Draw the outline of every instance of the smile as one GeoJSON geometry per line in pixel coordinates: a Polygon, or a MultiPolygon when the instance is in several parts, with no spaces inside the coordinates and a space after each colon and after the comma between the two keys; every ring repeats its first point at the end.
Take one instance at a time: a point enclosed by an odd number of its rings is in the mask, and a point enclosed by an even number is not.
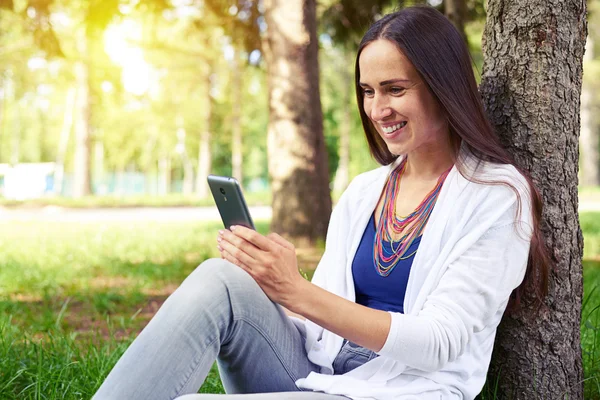
{"type": "Polygon", "coordinates": [[[406,121],[403,121],[399,123],[389,127],[382,127],[383,132],[387,134],[389,134],[393,133],[398,130],[404,127],[407,123],[406,121]]]}

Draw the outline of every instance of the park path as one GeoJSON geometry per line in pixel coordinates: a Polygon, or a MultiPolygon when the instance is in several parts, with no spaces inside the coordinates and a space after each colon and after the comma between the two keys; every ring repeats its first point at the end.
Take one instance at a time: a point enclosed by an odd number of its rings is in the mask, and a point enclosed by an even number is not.
{"type": "MultiPolygon", "coordinates": [[[[42,222],[71,222],[84,223],[107,222],[183,222],[206,221],[221,221],[216,207],[155,207],[101,208],[66,208],[54,206],[31,208],[14,208],[0,207],[0,223],[41,221],[42,222]]],[[[272,215],[272,210],[270,206],[249,207],[253,219],[258,220],[270,219],[272,215]]],[[[600,211],[600,202],[584,201],[579,204],[579,212],[600,211]]]]}

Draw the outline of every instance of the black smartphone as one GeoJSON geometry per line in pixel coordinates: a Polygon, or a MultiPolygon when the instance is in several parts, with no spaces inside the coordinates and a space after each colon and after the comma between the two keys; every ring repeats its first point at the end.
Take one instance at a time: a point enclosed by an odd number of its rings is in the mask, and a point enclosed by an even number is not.
{"type": "Polygon", "coordinates": [[[242,192],[241,187],[238,181],[231,177],[223,176],[209,175],[207,178],[210,189],[218,209],[225,228],[229,229],[233,225],[241,225],[255,230],[255,228],[242,192]]]}

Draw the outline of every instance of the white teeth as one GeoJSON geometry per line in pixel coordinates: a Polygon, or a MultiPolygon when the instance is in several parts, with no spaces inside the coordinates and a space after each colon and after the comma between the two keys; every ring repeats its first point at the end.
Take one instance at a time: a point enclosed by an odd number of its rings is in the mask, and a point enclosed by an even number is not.
{"type": "Polygon", "coordinates": [[[384,133],[392,133],[397,130],[405,126],[407,122],[405,121],[404,121],[400,123],[392,126],[390,127],[382,127],[384,133]]]}

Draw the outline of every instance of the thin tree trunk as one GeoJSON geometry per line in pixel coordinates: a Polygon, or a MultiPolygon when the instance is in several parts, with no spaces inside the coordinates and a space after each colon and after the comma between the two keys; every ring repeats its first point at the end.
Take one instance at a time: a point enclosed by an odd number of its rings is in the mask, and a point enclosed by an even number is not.
{"type": "MultiPolygon", "coordinates": [[[[177,145],[180,153],[183,167],[183,178],[182,193],[185,195],[189,195],[193,193],[194,177],[193,165],[188,155],[186,144],[186,133],[185,128],[179,127],[177,130],[177,136],[179,141],[177,145]]],[[[183,119],[181,116],[177,116],[178,125],[183,125],[183,119]]]]}
{"type": "Polygon", "coordinates": [[[62,194],[64,178],[64,163],[68,146],[69,137],[72,129],[75,103],[76,99],[76,88],[69,88],[67,92],[63,122],[61,130],[54,174],[54,192],[57,196],[62,194]]]}
{"type": "Polygon", "coordinates": [[[331,199],[329,187],[327,156],[323,133],[321,104],[319,95],[318,48],[316,32],[316,0],[264,0],[267,29],[264,46],[269,92],[268,158],[273,197],[271,229],[292,239],[300,247],[325,237],[331,210],[331,199]]]}
{"type": "Polygon", "coordinates": [[[40,126],[39,134],[38,138],[38,153],[37,157],[39,162],[44,162],[48,161],[47,158],[46,147],[47,125],[47,121],[46,112],[40,108],[38,111],[38,119],[40,126]]]}
{"type": "Polygon", "coordinates": [[[5,121],[7,120],[6,115],[8,100],[8,81],[6,77],[2,83],[3,92],[3,96],[0,102],[0,164],[3,160],[3,155],[1,151],[2,149],[2,143],[4,140],[4,135],[6,131],[5,128],[5,121]]]}
{"type": "Polygon", "coordinates": [[[12,149],[10,161],[11,165],[15,165],[19,164],[20,160],[22,127],[21,122],[21,115],[20,108],[18,102],[14,102],[14,106],[13,107],[14,111],[13,116],[13,121],[12,135],[12,149]]]}
{"type": "Polygon", "coordinates": [[[445,14],[448,18],[454,25],[459,31],[465,42],[468,46],[468,38],[465,31],[465,25],[467,14],[467,8],[464,0],[444,0],[444,6],[445,14]]]}
{"type": "Polygon", "coordinates": [[[171,181],[171,161],[169,157],[165,155],[159,157],[158,164],[158,195],[165,195],[170,193],[171,181]]]}
{"type": "Polygon", "coordinates": [[[503,142],[514,156],[517,164],[529,171],[541,192],[545,206],[542,229],[556,264],[550,275],[549,295],[540,311],[525,309],[511,317],[505,316],[498,330],[493,358],[487,381],[493,387],[497,384],[497,399],[583,399],[580,326],[582,291],[582,237],[577,214],[578,196],[577,187],[579,119],[583,53],[587,28],[585,0],[566,2],[559,0],[489,0],[483,43],[484,62],[481,92],[489,117],[503,142]]]}
{"type": "Polygon", "coordinates": [[[351,127],[350,125],[351,117],[350,113],[351,105],[350,99],[351,95],[351,88],[350,84],[353,80],[350,69],[353,65],[351,58],[348,51],[344,51],[344,58],[347,60],[341,64],[341,71],[343,85],[342,88],[342,117],[340,123],[339,135],[340,139],[339,147],[340,157],[334,181],[334,191],[339,192],[345,190],[349,183],[350,144],[350,133],[351,127]]]}
{"type": "MultiPolygon", "coordinates": [[[[581,148],[581,152],[580,156],[582,169],[580,173],[582,185],[591,186],[596,186],[600,185],[600,181],[599,170],[600,166],[598,129],[597,120],[593,113],[593,94],[589,83],[584,81],[582,89],[581,102],[581,135],[580,140],[581,148]]],[[[593,61],[593,41],[591,36],[588,36],[584,61],[593,61]]]]}
{"type": "Polygon", "coordinates": [[[203,123],[204,127],[200,135],[200,140],[198,160],[198,173],[196,183],[196,193],[198,197],[203,198],[208,197],[208,187],[206,179],[211,171],[212,158],[211,157],[211,135],[212,113],[212,98],[210,94],[211,88],[211,82],[210,77],[212,73],[212,67],[208,62],[207,64],[205,74],[206,96],[205,103],[202,112],[203,123]]]}
{"type": "Polygon", "coordinates": [[[243,158],[242,151],[243,147],[242,146],[243,141],[242,136],[242,123],[241,116],[242,112],[241,107],[243,99],[243,91],[242,72],[240,62],[240,54],[236,51],[233,58],[232,73],[233,103],[232,110],[232,176],[242,184],[243,175],[242,174],[242,162],[243,158]]]}
{"type": "Polygon", "coordinates": [[[107,193],[106,187],[104,183],[105,179],[104,163],[105,153],[104,144],[102,140],[97,140],[94,145],[94,178],[92,184],[93,188],[95,183],[97,190],[96,194],[98,191],[100,195],[106,195],[107,193]]]}
{"type": "Polygon", "coordinates": [[[78,44],[78,48],[81,58],[74,64],[75,76],[77,87],[77,97],[75,117],[75,138],[74,177],[73,196],[77,198],[89,195],[91,194],[91,135],[90,130],[91,108],[90,89],[87,41],[86,33],[81,33],[78,44]]]}

